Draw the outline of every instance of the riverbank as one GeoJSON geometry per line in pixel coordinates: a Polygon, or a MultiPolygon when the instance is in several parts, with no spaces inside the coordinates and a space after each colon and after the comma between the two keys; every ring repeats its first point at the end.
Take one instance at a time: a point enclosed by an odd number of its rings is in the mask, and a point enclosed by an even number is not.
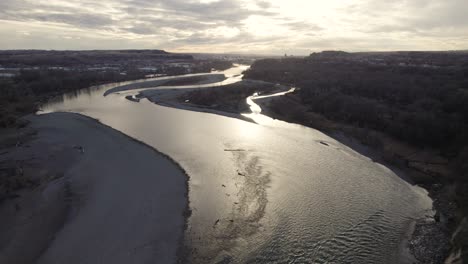
{"type": "Polygon", "coordinates": [[[80,115],[68,113],[56,113],[29,117],[30,124],[18,130],[5,131],[1,136],[2,150],[0,157],[2,177],[9,182],[2,182],[2,190],[5,194],[0,205],[0,231],[3,235],[0,241],[0,263],[93,263],[97,262],[114,263],[140,263],[157,260],[161,263],[173,263],[177,261],[177,257],[183,255],[182,240],[187,218],[189,214],[187,176],[181,168],[166,156],[94,120],[80,115]]]}

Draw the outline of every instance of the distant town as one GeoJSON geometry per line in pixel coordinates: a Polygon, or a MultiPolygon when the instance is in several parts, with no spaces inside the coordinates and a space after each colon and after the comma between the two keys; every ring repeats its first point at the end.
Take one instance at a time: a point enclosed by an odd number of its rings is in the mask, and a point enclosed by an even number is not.
{"type": "Polygon", "coordinates": [[[0,78],[12,78],[20,74],[21,71],[47,70],[53,71],[84,72],[90,71],[97,72],[116,73],[125,76],[131,73],[138,72],[144,74],[146,78],[204,72],[209,72],[213,69],[218,70],[223,70],[231,67],[233,63],[251,64],[255,60],[263,56],[238,55],[214,54],[178,54],[170,53],[160,50],[135,50],[113,51],[52,51],[30,50],[13,50],[9,51],[0,51],[0,78]]]}

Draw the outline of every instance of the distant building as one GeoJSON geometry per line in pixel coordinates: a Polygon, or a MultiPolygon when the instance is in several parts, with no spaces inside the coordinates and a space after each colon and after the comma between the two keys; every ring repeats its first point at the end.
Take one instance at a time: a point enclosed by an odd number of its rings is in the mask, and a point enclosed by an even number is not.
{"type": "Polygon", "coordinates": [[[16,74],[12,73],[0,73],[0,78],[12,78],[16,76],[16,74]]]}

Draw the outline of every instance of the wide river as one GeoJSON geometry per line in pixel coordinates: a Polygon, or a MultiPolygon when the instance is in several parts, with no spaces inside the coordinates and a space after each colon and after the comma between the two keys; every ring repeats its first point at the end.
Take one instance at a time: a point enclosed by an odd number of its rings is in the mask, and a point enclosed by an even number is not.
{"type": "MultiPolygon", "coordinates": [[[[43,107],[44,112],[66,111],[79,113],[93,118],[149,145],[170,156],[184,168],[190,177],[189,186],[189,200],[192,211],[185,236],[185,243],[190,248],[189,255],[194,263],[341,263],[397,263],[400,257],[401,243],[412,219],[419,217],[431,207],[431,202],[423,190],[404,181],[387,168],[361,155],[317,130],[294,124],[272,120],[259,114],[251,115],[258,124],[214,114],[183,110],[156,105],[143,98],[139,103],[124,99],[135,91],[113,93],[103,97],[105,90],[124,85],[117,83],[83,90],[64,97],[43,107]]],[[[228,79],[224,84],[241,80],[239,75],[247,66],[238,66],[225,72],[228,79]]]]}

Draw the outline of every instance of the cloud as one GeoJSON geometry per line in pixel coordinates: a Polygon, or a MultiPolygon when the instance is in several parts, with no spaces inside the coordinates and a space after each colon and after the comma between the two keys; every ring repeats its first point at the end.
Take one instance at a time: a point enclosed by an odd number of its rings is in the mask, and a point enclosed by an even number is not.
{"type": "Polygon", "coordinates": [[[188,50],[199,52],[219,51],[277,53],[299,53],[303,54],[322,49],[365,50],[420,49],[466,49],[468,32],[468,16],[464,15],[468,7],[468,0],[396,0],[392,1],[378,0],[285,0],[99,0],[0,0],[0,30],[2,37],[0,48],[58,48],[62,49],[83,48],[161,48],[175,51],[188,50]]]}
{"type": "Polygon", "coordinates": [[[266,1],[256,1],[256,3],[258,7],[263,9],[267,9],[272,7],[272,4],[270,2],[266,1]]]}
{"type": "Polygon", "coordinates": [[[31,2],[23,0],[18,1],[8,0],[3,0],[0,4],[0,16],[3,20],[32,22],[45,22],[58,23],[70,25],[80,28],[100,28],[100,27],[112,25],[114,21],[112,18],[105,14],[97,12],[90,12],[90,11],[79,7],[58,5],[51,4],[49,5],[39,1],[35,2],[31,2]]]}
{"type": "Polygon", "coordinates": [[[136,8],[131,10],[135,12],[129,12],[129,15],[136,15],[140,12],[141,8],[149,10],[155,13],[159,12],[166,15],[171,15],[172,17],[177,19],[184,18],[189,21],[200,22],[219,23],[225,25],[238,25],[243,20],[252,15],[260,15],[269,16],[275,14],[268,11],[260,10],[251,10],[243,7],[242,2],[235,0],[223,0],[207,2],[200,2],[185,0],[162,0],[158,1],[146,0],[133,0],[127,1],[128,5],[136,8]]]}
{"type": "Polygon", "coordinates": [[[465,14],[468,9],[468,1],[464,0],[450,0],[446,1],[434,0],[395,0],[391,1],[371,0],[367,0],[357,4],[351,5],[343,10],[352,14],[361,21],[367,19],[370,23],[372,32],[404,31],[409,32],[419,32],[423,33],[431,30],[442,29],[468,29],[468,16],[465,14]]]}
{"type": "Polygon", "coordinates": [[[315,24],[309,22],[301,21],[293,21],[289,22],[282,23],[289,28],[294,31],[319,31],[323,30],[323,28],[315,24]]]}

